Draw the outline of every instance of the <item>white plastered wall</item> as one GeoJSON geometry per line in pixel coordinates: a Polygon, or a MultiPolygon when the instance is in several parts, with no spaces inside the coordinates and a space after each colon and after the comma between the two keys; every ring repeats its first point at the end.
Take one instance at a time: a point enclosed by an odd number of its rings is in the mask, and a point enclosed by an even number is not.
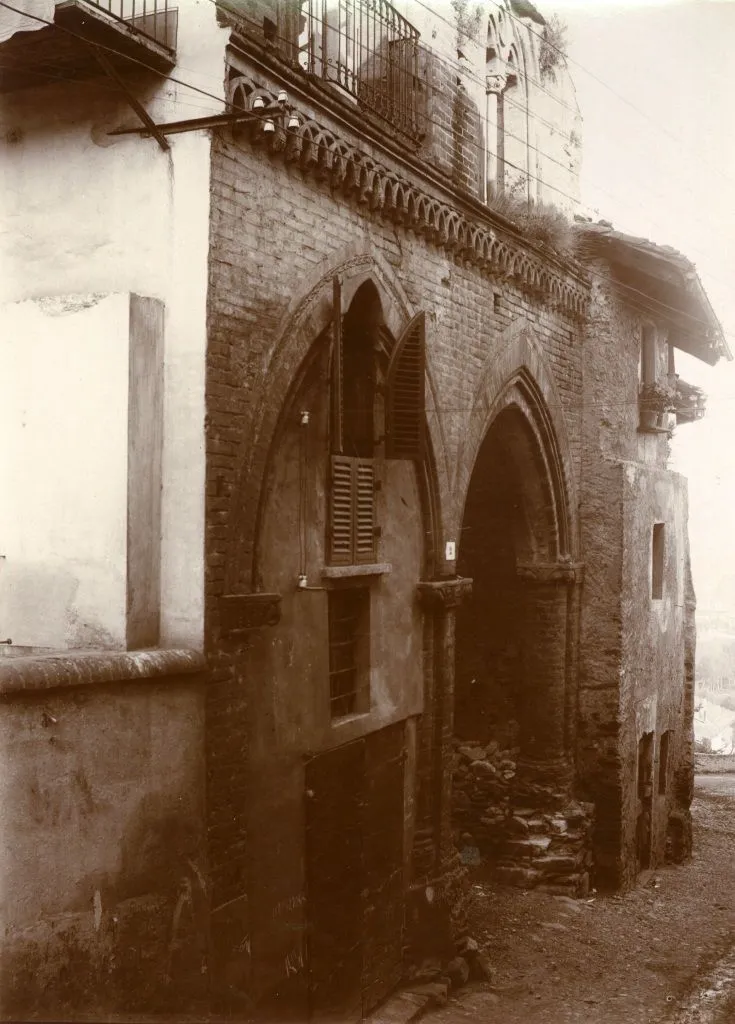
{"type": "MultiPolygon", "coordinates": [[[[209,211],[210,139],[205,131],[170,136],[170,150],[164,153],[153,139],[133,135],[110,137],[107,131],[120,125],[135,126],[138,119],[110,81],[101,76],[82,83],[51,84],[6,95],[0,112],[0,133],[6,140],[0,151],[0,305],[67,295],[137,294],[161,300],[165,307],[161,570],[161,646],[201,646],[203,630],[204,556],[204,453],[206,306],[209,211]]],[[[156,120],[176,120],[223,111],[225,30],[218,27],[213,3],[180,0],[176,78],[214,94],[210,99],[185,86],[156,76],[130,77],[130,87],[156,120]]],[[[38,491],[50,490],[59,467],[54,445],[37,444],[34,453],[38,491]]],[[[3,483],[4,517],[23,515],[14,509],[3,483]]],[[[28,357],[3,347],[3,356],[25,367],[28,357]]],[[[52,536],[44,538],[57,560],[63,556],[52,536]]],[[[111,563],[120,555],[109,537],[111,563]]],[[[74,518],[73,495],[64,494],[72,503],[66,515],[74,518]]],[[[90,400],[89,416],[100,413],[90,400]]],[[[62,398],[57,413],[65,414],[62,398]]]]}

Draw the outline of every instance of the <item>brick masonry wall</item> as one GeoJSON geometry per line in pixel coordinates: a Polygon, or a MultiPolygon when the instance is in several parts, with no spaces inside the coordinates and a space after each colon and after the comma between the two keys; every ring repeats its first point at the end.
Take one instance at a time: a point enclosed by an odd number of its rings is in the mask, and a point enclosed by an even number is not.
{"type": "MultiPolygon", "coordinates": [[[[511,274],[495,279],[425,237],[387,220],[357,193],[332,189],[324,175],[310,174],[253,141],[247,129],[213,138],[208,314],[206,548],[206,629],[210,674],[207,733],[209,830],[215,955],[223,967],[214,989],[254,989],[252,973],[268,952],[258,931],[263,912],[248,904],[248,893],[263,865],[248,819],[252,730],[270,726],[249,721],[270,680],[257,672],[258,650],[272,642],[263,634],[252,644],[223,640],[217,606],[222,595],[261,589],[256,557],[258,511],[276,418],[319,331],[324,301],[331,302],[331,276],[337,272],[368,270],[392,297],[393,309],[384,311],[396,333],[419,308],[427,312],[427,405],[433,443],[431,461],[437,529],[425,546],[443,552],[445,539],[459,540],[460,519],[474,455],[516,351],[526,351],[514,337],[519,322],[526,323],[534,338],[527,345],[531,373],[542,373],[541,389],[553,403],[563,464],[572,496],[581,470],[581,422],[582,354],[577,323],[543,296],[522,291],[511,274]],[[258,686],[257,702],[248,695],[258,686]]],[[[429,94],[435,122],[422,152],[457,193],[459,209],[478,185],[477,117],[456,89],[429,94]]],[[[328,112],[299,97],[299,109],[390,167],[393,158],[368,139],[352,134],[328,112]]],[[[436,769],[424,749],[437,738],[429,712],[419,724],[419,777],[434,787],[436,769]]],[[[433,824],[425,793],[418,792],[418,828],[430,845],[433,824]]],[[[248,67],[240,56],[237,70],[271,89],[279,89],[279,79],[248,67]]],[[[451,708],[441,727],[441,749],[451,758],[451,708]]],[[[451,776],[445,772],[442,815],[448,818],[451,776]]],[[[415,181],[447,201],[430,179],[415,181]]],[[[436,870],[420,856],[420,874],[436,870]]],[[[401,177],[411,176],[405,165],[394,163],[401,177]]]]}
{"type": "Polygon", "coordinates": [[[669,821],[683,814],[682,835],[675,845],[686,850],[688,805],[677,794],[682,788],[670,784],[665,799],[658,794],[659,736],[672,729],[671,779],[688,776],[689,768],[684,626],[685,582],[688,554],[685,481],[666,470],[667,442],[665,435],[638,434],[638,374],[641,319],[620,300],[602,262],[592,266],[595,277],[591,314],[585,339],[583,449],[580,519],[585,568],[582,608],[579,695],[578,766],[586,796],[597,804],[595,846],[598,885],[633,885],[638,870],[637,821],[639,810],[637,790],[638,739],[646,732],[655,733],[654,754],[653,860],[658,863],[665,855],[669,821]],[[655,521],[666,522],[667,540],[664,601],[650,599],[651,527],[655,521]]]}
{"type": "MultiPolygon", "coordinates": [[[[504,333],[521,317],[529,323],[555,385],[569,443],[565,454],[570,470],[578,475],[580,464],[581,349],[573,322],[517,289],[512,283],[495,281],[410,232],[381,220],[368,209],[248,142],[222,136],[213,141],[212,204],[208,324],[207,411],[207,629],[211,676],[207,738],[209,774],[210,853],[213,875],[213,934],[227,951],[248,949],[247,888],[248,687],[253,684],[244,674],[245,653],[221,643],[216,602],[225,592],[244,592],[258,582],[252,575],[253,535],[246,522],[260,498],[257,489],[242,491],[243,476],[260,481],[262,466],[251,466],[253,458],[264,460],[268,447],[255,451],[251,442],[260,426],[258,401],[273,378],[269,368],[279,361],[293,378],[305,353],[290,347],[284,328],[293,312],[317,285],[355,258],[373,266],[411,306],[428,312],[428,359],[432,412],[444,447],[434,452],[445,537],[457,537],[463,495],[454,493],[457,456],[467,439],[469,417],[477,388],[499,351],[504,333]]],[[[246,978],[249,959],[246,951],[239,956],[238,978],[246,978]]]]}

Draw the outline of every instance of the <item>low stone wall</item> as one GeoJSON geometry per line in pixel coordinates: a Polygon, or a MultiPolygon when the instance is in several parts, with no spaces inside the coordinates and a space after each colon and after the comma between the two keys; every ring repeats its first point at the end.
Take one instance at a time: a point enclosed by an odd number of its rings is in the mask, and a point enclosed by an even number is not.
{"type": "Polygon", "coordinates": [[[735,755],[709,754],[696,753],[695,758],[695,773],[706,774],[735,773],[735,755]]]}
{"type": "Polygon", "coordinates": [[[571,800],[566,793],[546,793],[536,806],[527,806],[527,798],[520,793],[517,781],[516,749],[504,750],[494,741],[486,746],[455,743],[453,776],[453,817],[456,842],[465,865],[491,864],[499,880],[526,888],[540,887],[547,891],[582,896],[588,892],[590,869],[592,865],[591,836],[594,806],[571,800]]]}

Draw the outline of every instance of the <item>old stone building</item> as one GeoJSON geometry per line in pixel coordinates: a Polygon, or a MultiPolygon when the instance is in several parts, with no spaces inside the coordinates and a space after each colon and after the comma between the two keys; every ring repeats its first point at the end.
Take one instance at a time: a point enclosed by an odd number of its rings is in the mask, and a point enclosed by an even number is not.
{"type": "Polygon", "coordinates": [[[462,934],[462,894],[467,865],[490,858],[501,880],[582,895],[589,885],[631,886],[642,869],[689,852],[694,604],[688,561],[685,482],[666,468],[669,431],[702,415],[703,396],[675,375],[677,349],[713,363],[729,352],[691,263],[677,253],[587,222],[571,223],[578,201],[579,117],[568,72],[542,14],[524,0],[487,2],[472,16],[416,4],[258,0],[146,6],[50,2],[34,24],[5,8],[0,24],[6,212],[2,219],[2,354],[10,373],[0,576],[3,718],[3,997],[5,1013],[221,1008],[284,1018],[360,1020],[399,983],[407,961],[431,950],[449,958],[462,934]]]}

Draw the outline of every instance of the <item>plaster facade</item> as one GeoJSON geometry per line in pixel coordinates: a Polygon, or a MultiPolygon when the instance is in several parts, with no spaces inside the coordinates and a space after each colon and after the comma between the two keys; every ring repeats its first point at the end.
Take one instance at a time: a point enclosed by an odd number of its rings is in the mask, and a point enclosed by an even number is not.
{"type": "MultiPolygon", "coordinates": [[[[0,638],[14,641],[0,647],[0,691],[2,695],[2,950],[1,1013],[8,1019],[203,1007],[207,995],[208,913],[204,789],[203,697],[204,375],[210,142],[206,133],[182,135],[166,153],[136,135],[109,136],[109,130],[136,122],[120,88],[105,76],[65,82],[55,72],[34,74],[28,88],[3,92],[0,221],[0,296],[5,389],[2,417],[6,438],[0,518],[0,638]]],[[[195,113],[216,110],[222,34],[210,5],[192,4],[180,24],[177,58],[213,97],[201,97],[195,113]]],[[[157,118],[172,119],[192,102],[191,90],[136,67],[133,88],[157,118]]]]}

